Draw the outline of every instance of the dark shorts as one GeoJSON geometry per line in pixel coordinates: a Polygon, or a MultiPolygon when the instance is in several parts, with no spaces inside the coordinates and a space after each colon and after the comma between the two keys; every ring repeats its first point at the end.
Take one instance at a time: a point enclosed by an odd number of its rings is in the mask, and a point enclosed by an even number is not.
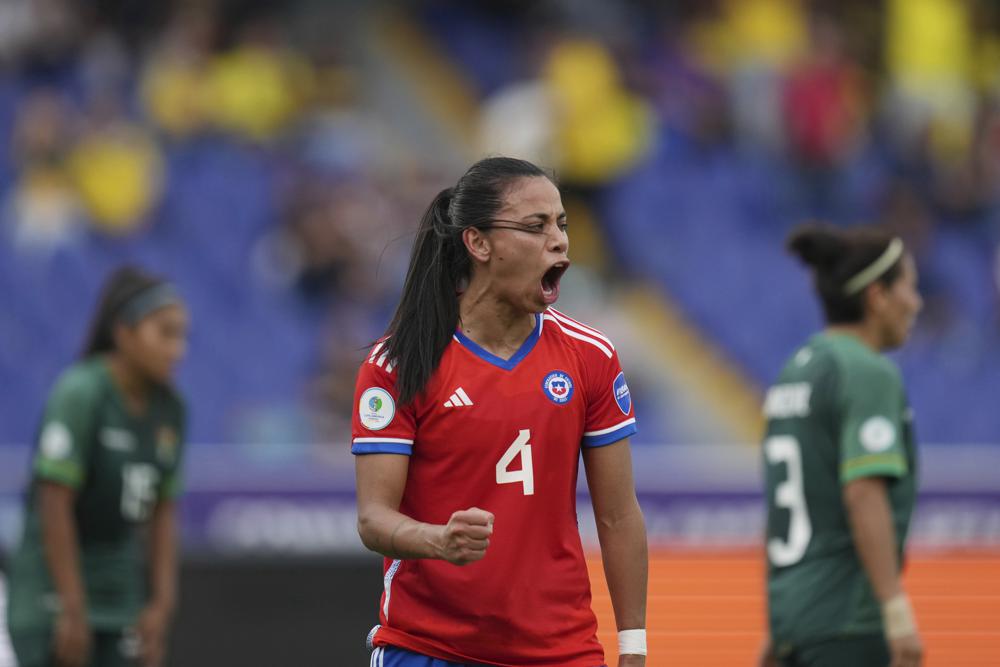
{"type": "Polygon", "coordinates": [[[805,645],[795,648],[787,655],[778,655],[779,662],[784,667],[887,667],[891,661],[888,646],[883,636],[878,635],[863,635],[840,638],[805,645]]]}
{"type": "MultiPolygon", "coordinates": [[[[138,663],[134,656],[134,643],[125,631],[95,631],[92,636],[91,656],[87,667],[137,667],[138,663]]],[[[50,667],[54,666],[52,640],[53,629],[49,627],[27,629],[10,629],[10,637],[19,667],[50,667]]]]}
{"type": "Polygon", "coordinates": [[[370,661],[370,667],[469,667],[468,665],[434,658],[392,646],[377,647],[373,650],[370,661]]]}
{"type": "Polygon", "coordinates": [[[477,663],[457,663],[427,656],[392,646],[375,647],[372,653],[369,667],[490,667],[477,663]]]}

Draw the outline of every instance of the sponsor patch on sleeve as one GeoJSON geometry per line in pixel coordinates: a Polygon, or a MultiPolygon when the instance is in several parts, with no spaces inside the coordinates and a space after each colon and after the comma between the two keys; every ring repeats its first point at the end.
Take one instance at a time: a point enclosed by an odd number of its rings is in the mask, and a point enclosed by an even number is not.
{"type": "Polygon", "coordinates": [[[896,429],[892,421],[883,416],[872,416],[862,423],[859,432],[859,440],[864,449],[874,453],[883,452],[891,448],[896,439],[896,429]]]}
{"type": "Polygon", "coordinates": [[[392,396],[384,389],[377,387],[372,387],[364,391],[359,402],[359,414],[362,425],[369,430],[376,431],[386,428],[393,420],[395,413],[395,405],[392,396]]]}
{"type": "Polygon", "coordinates": [[[623,414],[628,415],[631,408],[631,400],[630,391],[623,372],[619,372],[613,383],[613,390],[615,401],[623,414]]]}
{"type": "Polygon", "coordinates": [[[45,458],[53,460],[61,460],[67,458],[71,452],[73,443],[72,435],[68,428],[60,422],[51,422],[46,425],[41,434],[40,439],[40,449],[41,453],[45,458]]]}

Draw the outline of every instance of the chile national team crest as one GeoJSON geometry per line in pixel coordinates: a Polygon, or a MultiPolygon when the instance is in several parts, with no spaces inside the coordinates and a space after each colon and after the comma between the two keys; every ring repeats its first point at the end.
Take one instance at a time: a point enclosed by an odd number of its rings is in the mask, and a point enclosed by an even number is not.
{"type": "Polygon", "coordinates": [[[567,373],[560,371],[552,371],[547,375],[543,381],[542,388],[546,396],[556,404],[564,404],[568,402],[572,396],[573,392],[573,381],[567,373]]]}

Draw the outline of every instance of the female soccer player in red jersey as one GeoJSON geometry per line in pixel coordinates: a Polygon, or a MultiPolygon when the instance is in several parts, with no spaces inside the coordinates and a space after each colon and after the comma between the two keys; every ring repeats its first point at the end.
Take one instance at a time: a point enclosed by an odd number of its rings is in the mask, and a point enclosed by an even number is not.
{"type": "Polygon", "coordinates": [[[634,491],[628,437],[636,431],[631,398],[614,347],[603,334],[551,308],[559,294],[559,280],[569,265],[567,223],[558,188],[544,171],[526,161],[492,157],[474,164],[456,185],[438,194],[421,221],[400,303],[385,338],[374,346],[358,373],[352,450],[356,455],[359,531],[365,546],[386,556],[379,624],[371,632],[372,663],[381,667],[443,667],[457,665],[598,667],[604,664],[578,527],[575,501],[579,458],[582,454],[619,633],[620,667],[644,666],[647,550],[644,522],[634,491]]]}

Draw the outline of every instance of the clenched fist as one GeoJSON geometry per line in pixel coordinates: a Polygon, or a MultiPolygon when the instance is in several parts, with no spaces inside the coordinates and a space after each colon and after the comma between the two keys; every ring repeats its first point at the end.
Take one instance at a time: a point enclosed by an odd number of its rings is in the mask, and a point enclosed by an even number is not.
{"type": "Polygon", "coordinates": [[[485,556],[493,530],[494,514],[478,508],[471,508],[454,512],[446,525],[442,527],[439,546],[440,558],[457,565],[465,565],[480,560],[485,556]]]}

